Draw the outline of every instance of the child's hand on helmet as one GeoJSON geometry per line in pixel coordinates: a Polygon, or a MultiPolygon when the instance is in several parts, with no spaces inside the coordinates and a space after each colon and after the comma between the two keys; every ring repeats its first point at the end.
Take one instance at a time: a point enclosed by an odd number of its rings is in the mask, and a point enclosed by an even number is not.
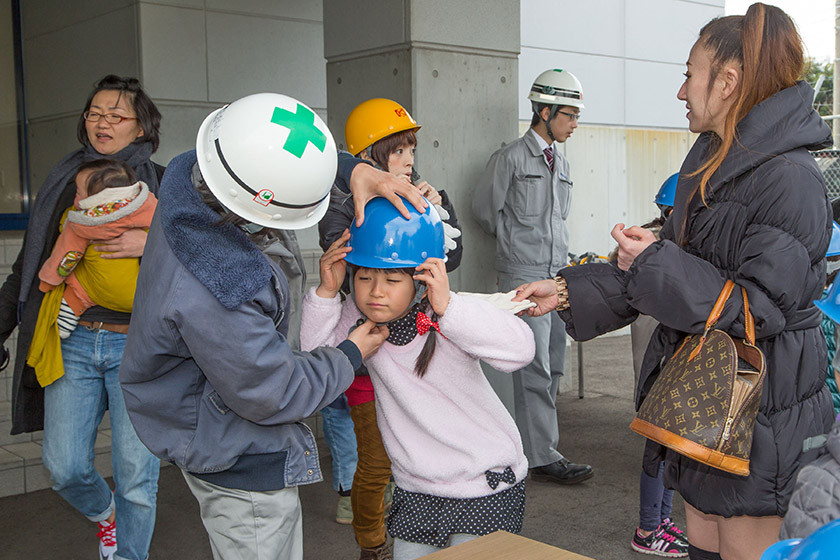
{"type": "Polygon", "coordinates": [[[443,316],[448,306],[450,298],[450,287],[444,261],[438,258],[429,258],[415,269],[419,272],[413,276],[414,279],[425,282],[427,289],[426,295],[433,309],[439,316],[443,316]]]}
{"type": "Polygon", "coordinates": [[[350,237],[349,230],[345,229],[343,233],[327,250],[321,257],[319,263],[320,283],[316,290],[316,294],[320,297],[325,298],[333,298],[338,292],[342,284],[346,274],[347,264],[344,258],[352,249],[346,245],[350,237]]]}
{"type": "Polygon", "coordinates": [[[377,325],[368,318],[364,323],[352,330],[347,338],[356,345],[362,355],[363,360],[375,353],[384,342],[390,333],[386,325],[377,325]]]}
{"type": "Polygon", "coordinates": [[[442,198],[438,191],[433,187],[426,181],[422,181],[416,185],[417,188],[424,197],[429,200],[430,203],[436,206],[442,204],[442,198]]]}

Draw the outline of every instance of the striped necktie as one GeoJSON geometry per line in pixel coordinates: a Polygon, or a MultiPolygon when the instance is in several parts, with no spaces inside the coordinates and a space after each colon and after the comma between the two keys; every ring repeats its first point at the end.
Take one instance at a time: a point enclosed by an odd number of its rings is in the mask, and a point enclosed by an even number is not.
{"type": "Polygon", "coordinates": [[[551,146],[550,146],[543,149],[549,169],[553,174],[554,167],[554,163],[553,150],[551,146]]]}

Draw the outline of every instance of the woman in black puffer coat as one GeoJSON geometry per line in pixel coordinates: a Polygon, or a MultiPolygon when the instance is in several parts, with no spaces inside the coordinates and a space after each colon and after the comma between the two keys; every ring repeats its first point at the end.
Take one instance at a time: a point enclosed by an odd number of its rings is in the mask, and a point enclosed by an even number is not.
{"type": "Polygon", "coordinates": [[[741,477],[706,466],[648,441],[646,457],[651,469],[665,456],[665,486],[677,489],[685,499],[691,559],[758,559],[764,549],[775,541],[800,467],[815,458],[817,451],[802,452],[803,439],[827,432],[832,422],[832,406],[824,380],[826,348],[820,329],[820,313],[812,303],[821,296],[825,280],[825,253],[830,239],[831,214],[822,177],[808,151],[831,144],[831,130],[812,109],[813,89],[798,79],[803,69],[802,43],[790,18],[776,7],[753,4],[745,15],[715,19],[703,28],[687,62],[686,80],[677,96],[687,104],[690,130],[701,134],[681,167],[674,210],[657,241],[647,230],[618,224],[612,232],[619,245],[618,266],[598,264],[563,269],[557,279],[522,285],[519,298],[529,297],[540,305],[532,313],[546,313],[559,304],[570,335],[582,341],[630,323],[641,312],[660,322],[647,350],[638,387],[637,405],[643,400],[664,364],[687,333],[702,333],[707,318],[727,278],[737,284],[716,327],[738,337],[745,337],[741,289],[745,287],[756,323],[757,344],[767,357],[767,376],[754,433],[749,476],[741,477]]]}

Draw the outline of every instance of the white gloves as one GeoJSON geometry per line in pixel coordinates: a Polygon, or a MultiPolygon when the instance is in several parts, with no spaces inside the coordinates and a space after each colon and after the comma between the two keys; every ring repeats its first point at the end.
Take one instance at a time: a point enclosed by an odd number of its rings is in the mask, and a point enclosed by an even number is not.
{"type": "Polygon", "coordinates": [[[497,293],[489,294],[462,292],[456,293],[462,296],[475,297],[487,301],[497,308],[509,311],[515,314],[526,309],[537,306],[537,304],[526,299],[520,302],[513,302],[512,300],[516,294],[516,290],[512,290],[506,293],[497,293]]]}
{"type": "Polygon", "coordinates": [[[434,205],[439,214],[443,222],[443,226],[445,238],[445,253],[455,249],[458,244],[453,240],[461,236],[461,231],[445,222],[450,218],[449,213],[440,205],[434,205]]]}

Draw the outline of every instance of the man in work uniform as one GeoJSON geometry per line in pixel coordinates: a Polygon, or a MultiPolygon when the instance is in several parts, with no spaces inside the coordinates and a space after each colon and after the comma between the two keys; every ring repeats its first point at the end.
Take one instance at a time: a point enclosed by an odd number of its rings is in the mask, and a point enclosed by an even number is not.
{"type": "MultiPolygon", "coordinates": [[[[473,198],[472,207],[474,217],[485,231],[496,238],[496,263],[500,291],[506,292],[524,283],[551,277],[567,263],[569,235],[565,221],[570,209],[572,183],[569,177],[569,163],[557,148],[574,132],[583,105],[581,84],[574,75],[564,70],[553,69],[542,73],[535,81],[528,96],[533,108],[531,127],[521,138],[501,148],[491,156],[473,198]]],[[[563,374],[566,341],[563,323],[555,313],[539,317],[523,317],[533,330],[536,343],[536,354],[533,363],[514,373],[514,415],[531,469],[531,478],[565,484],[576,484],[593,476],[592,466],[569,462],[557,449],[559,434],[555,402],[560,378],[563,374]]]]}

